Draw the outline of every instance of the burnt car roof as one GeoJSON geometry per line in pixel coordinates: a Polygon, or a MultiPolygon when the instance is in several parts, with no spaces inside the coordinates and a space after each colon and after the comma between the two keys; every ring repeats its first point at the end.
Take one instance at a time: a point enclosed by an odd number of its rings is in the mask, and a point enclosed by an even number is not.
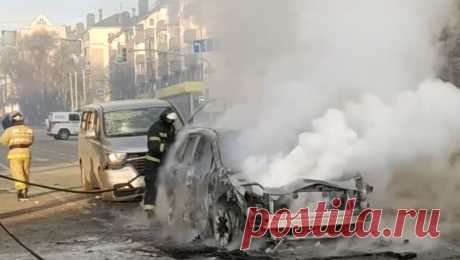
{"type": "Polygon", "coordinates": [[[347,190],[354,191],[358,190],[355,179],[352,177],[346,180],[334,181],[329,181],[313,179],[297,179],[290,183],[279,187],[265,187],[260,184],[256,182],[249,182],[239,174],[240,175],[234,176],[229,176],[229,179],[233,186],[242,188],[241,191],[242,192],[249,189],[255,190],[254,187],[258,187],[263,190],[263,194],[276,195],[286,195],[298,192],[330,191],[331,190],[347,190]]]}
{"type": "Polygon", "coordinates": [[[227,134],[228,133],[237,133],[241,131],[239,130],[230,129],[220,128],[214,128],[202,126],[190,125],[187,128],[182,130],[184,133],[191,134],[195,133],[198,134],[206,134],[214,136],[227,134]]]}
{"type": "Polygon", "coordinates": [[[350,190],[357,190],[356,185],[354,180],[352,179],[345,181],[328,181],[308,179],[299,179],[289,184],[276,188],[268,187],[264,189],[266,193],[273,195],[283,195],[301,191],[320,191],[320,189],[327,189],[350,190]]]}

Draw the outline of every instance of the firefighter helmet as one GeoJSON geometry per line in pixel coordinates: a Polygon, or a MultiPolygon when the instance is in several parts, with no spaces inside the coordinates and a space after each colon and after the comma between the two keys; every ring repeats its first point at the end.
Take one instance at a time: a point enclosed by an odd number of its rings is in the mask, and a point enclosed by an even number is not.
{"type": "Polygon", "coordinates": [[[24,118],[22,114],[19,112],[13,112],[11,115],[11,123],[13,124],[22,123],[24,122],[24,118]]]}
{"type": "Polygon", "coordinates": [[[178,115],[177,114],[172,108],[168,107],[163,112],[160,117],[160,119],[166,122],[172,123],[176,121],[178,119],[178,115]]]}

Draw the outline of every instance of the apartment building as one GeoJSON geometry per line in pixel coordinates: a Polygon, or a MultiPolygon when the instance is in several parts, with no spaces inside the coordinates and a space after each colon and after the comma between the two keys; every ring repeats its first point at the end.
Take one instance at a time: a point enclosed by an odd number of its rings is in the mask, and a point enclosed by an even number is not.
{"type": "Polygon", "coordinates": [[[204,94],[203,87],[203,82],[205,75],[205,68],[210,64],[206,58],[207,54],[196,50],[193,44],[203,39],[207,39],[205,26],[198,24],[196,17],[197,11],[194,1],[174,0],[157,1],[156,6],[145,15],[137,18],[134,26],[130,29],[126,29],[114,36],[111,41],[111,46],[119,56],[127,53],[127,61],[123,64],[126,68],[132,67],[134,71],[134,81],[138,97],[155,97],[170,100],[187,116],[199,105],[199,101],[204,94]]]}
{"type": "Polygon", "coordinates": [[[111,47],[109,41],[113,35],[117,34],[121,31],[132,26],[133,19],[128,12],[119,13],[106,18],[102,20],[102,12],[100,12],[99,21],[93,25],[88,27],[82,38],[82,43],[83,57],[85,62],[85,66],[87,78],[88,92],[88,103],[107,101],[111,99],[110,76],[110,51],[111,47]]]}

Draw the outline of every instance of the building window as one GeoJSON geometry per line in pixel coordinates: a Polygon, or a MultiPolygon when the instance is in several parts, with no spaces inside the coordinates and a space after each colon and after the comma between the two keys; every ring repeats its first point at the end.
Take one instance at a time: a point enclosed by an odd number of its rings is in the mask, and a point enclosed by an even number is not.
{"type": "Polygon", "coordinates": [[[39,19],[37,22],[38,25],[46,25],[47,24],[44,18],[42,17],[40,18],[39,19]]]}
{"type": "Polygon", "coordinates": [[[144,25],[143,24],[139,24],[137,25],[136,26],[136,31],[143,31],[144,29],[144,25]]]}
{"type": "Polygon", "coordinates": [[[138,64],[137,67],[137,74],[140,75],[144,75],[145,73],[145,64],[141,63],[142,64],[138,64]]]}
{"type": "Polygon", "coordinates": [[[149,24],[150,26],[154,26],[155,25],[155,21],[152,17],[150,20],[149,18],[149,24]]]}

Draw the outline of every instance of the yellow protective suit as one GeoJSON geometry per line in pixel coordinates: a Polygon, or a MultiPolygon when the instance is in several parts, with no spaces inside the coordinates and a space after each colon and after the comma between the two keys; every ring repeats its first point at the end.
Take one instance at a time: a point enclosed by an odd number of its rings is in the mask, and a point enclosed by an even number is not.
{"type": "MultiPolygon", "coordinates": [[[[29,175],[31,155],[30,146],[32,145],[34,136],[33,133],[33,129],[30,127],[22,124],[20,125],[13,126],[4,131],[4,132],[0,138],[0,144],[4,145],[9,147],[8,157],[7,157],[10,161],[10,168],[11,174],[13,178],[25,181],[29,181],[29,175]]],[[[19,190],[27,189],[27,185],[22,183],[16,182],[14,187],[19,190]]]]}

